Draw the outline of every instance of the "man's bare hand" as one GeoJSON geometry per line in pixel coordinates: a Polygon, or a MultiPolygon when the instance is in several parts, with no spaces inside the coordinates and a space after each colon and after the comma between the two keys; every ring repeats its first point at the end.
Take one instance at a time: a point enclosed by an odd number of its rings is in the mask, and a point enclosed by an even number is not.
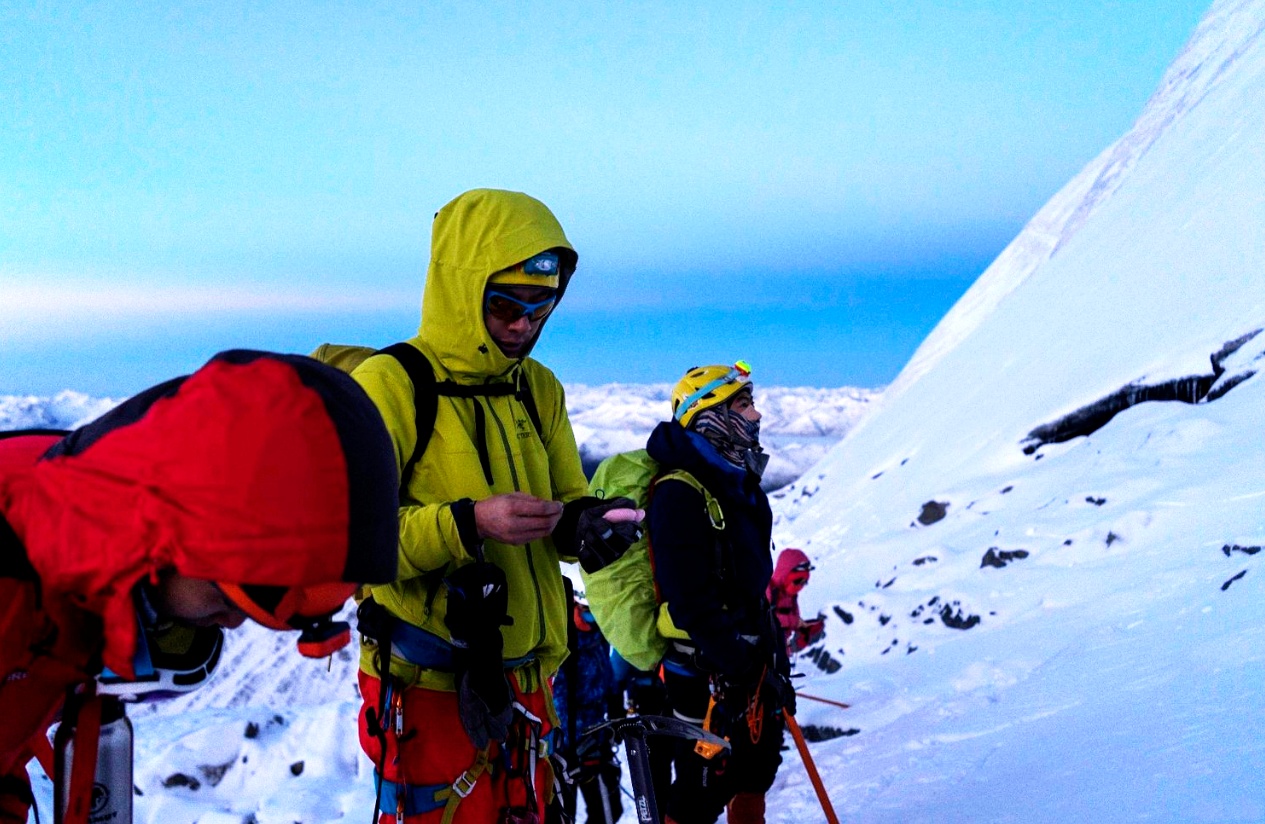
{"type": "Polygon", "coordinates": [[[563,506],[560,502],[543,500],[525,493],[515,492],[496,495],[477,502],[474,507],[475,520],[480,537],[495,540],[502,543],[518,545],[548,537],[552,532],[562,514],[563,506]]]}

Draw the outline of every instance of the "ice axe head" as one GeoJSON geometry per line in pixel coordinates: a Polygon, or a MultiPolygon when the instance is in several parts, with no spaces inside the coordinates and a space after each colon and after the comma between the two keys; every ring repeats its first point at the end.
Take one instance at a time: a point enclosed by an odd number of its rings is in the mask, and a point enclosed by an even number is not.
{"type": "Polygon", "coordinates": [[[672,717],[641,715],[610,721],[587,730],[584,735],[590,735],[600,730],[609,729],[617,742],[630,738],[644,739],[651,736],[665,736],[704,742],[724,750],[730,750],[729,742],[696,726],[672,717]]]}

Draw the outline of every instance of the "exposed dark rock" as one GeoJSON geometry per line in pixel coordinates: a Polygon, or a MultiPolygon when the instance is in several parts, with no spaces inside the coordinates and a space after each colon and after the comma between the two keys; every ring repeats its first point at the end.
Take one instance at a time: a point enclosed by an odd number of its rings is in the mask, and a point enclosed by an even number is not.
{"type": "Polygon", "coordinates": [[[913,565],[917,566],[921,566],[927,563],[933,563],[938,561],[937,556],[923,556],[913,560],[913,565]]]}
{"type": "Polygon", "coordinates": [[[1105,497],[1100,497],[1088,496],[1084,499],[1088,502],[1096,506],[1101,506],[1105,504],[1107,500],[1105,497]]]}
{"type": "Polygon", "coordinates": [[[852,736],[860,733],[860,729],[854,728],[844,729],[823,725],[808,724],[801,727],[801,731],[806,741],[816,743],[842,737],[852,736]]]}
{"type": "Polygon", "coordinates": [[[1106,538],[1106,546],[1110,547],[1114,543],[1123,539],[1118,535],[1110,530],[1106,538]]]}
{"type": "Polygon", "coordinates": [[[1000,490],[1000,494],[1007,494],[1013,490],[1014,486],[1013,485],[1009,485],[1000,490]]]}
{"type": "Polygon", "coordinates": [[[990,567],[1003,568],[1011,561],[1029,557],[1029,552],[1021,549],[1017,550],[1001,550],[996,547],[990,547],[984,555],[979,568],[990,567]]]}
{"type": "Polygon", "coordinates": [[[911,654],[919,648],[912,644],[907,647],[906,654],[911,654]]]}
{"type": "Polygon", "coordinates": [[[967,630],[979,624],[981,620],[978,615],[965,614],[961,609],[957,601],[950,604],[945,604],[940,613],[941,620],[946,627],[962,630],[967,630]]]}
{"type": "Polygon", "coordinates": [[[923,621],[923,625],[929,624],[933,624],[936,620],[933,618],[928,618],[923,621]]]}
{"type": "Polygon", "coordinates": [[[1245,576],[1247,572],[1246,568],[1233,576],[1222,584],[1221,591],[1227,591],[1231,584],[1245,576]]]}
{"type": "Polygon", "coordinates": [[[174,773],[163,780],[162,785],[164,788],[187,787],[192,791],[196,791],[200,788],[201,783],[197,778],[186,775],[182,773],[174,773]]]}
{"type": "Polygon", "coordinates": [[[906,458],[901,461],[900,465],[903,466],[907,464],[910,458],[906,458]]]}
{"type": "Polygon", "coordinates": [[[259,731],[259,725],[253,722],[248,722],[243,736],[247,739],[254,739],[258,737],[259,731]]]}
{"type": "Polygon", "coordinates": [[[1243,546],[1235,544],[1227,544],[1221,548],[1226,557],[1230,557],[1233,552],[1240,552],[1249,555],[1254,555],[1260,552],[1263,547],[1257,546],[1243,546]]]}
{"type": "Polygon", "coordinates": [[[881,625],[885,626],[889,623],[891,619],[891,615],[880,615],[879,620],[881,625]]]}
{"type": "Polygon", "coordinates": [[[305,766],[303,761],[297,761],[299,762],[292,763],[289,768],[292,775],[297,776],[302,774],[305,766]]]}
{"type": "Polygon", "coordinates": [[[1209,392],[1225,372],[1224,360],[1262,331],[1258,329],[1226,343],[1222,348],[1210,356],[1212,374],[1188,376],[1150,385],[1133,382],[1114,392],[1055,421],[1033,428],[1023,442],[1023,453],[1031,455],[1045,444],[1065,442],[1074,438],[1090,435],[1108,423],[1119,413],[1140,403],[1177,401],[1189,404],[1215,401],[1255,373],[1249,372],[1234,376],[1222,383],[1214,394],[1209,392]]]}
{"type": "Polygon", "coordinates": [[[1221,384],[1210,389],[1206,397],[1206,401],[1211,402],[1219,399],[1229,392],[1229,391],[1256,374],[1256,370],[1249,370],[1225,380],[1221,384]]]}
{"type": "Polygon", "coordinates": [[[198,765],[197,769],[206,781],[211,787],[215,787],[220,783],[227,772],[235,763],[235,758],[225,763],[217,765],[198,765]]]}
{"type": "Polygon", "coordinates": [[[853,623],[854,617],[841,607],[836,605],[832,608],[836,614],[844,623],[849,625],[853,623]]]}
{"type": "Polygon", "coordinates": [[[1072,539],[1067,539],[1063,542],[1062,546],[1071,546],[1073,543],[1072,539]]]}
{"type": "Polygon", "coordinates": [[[943,519],[945,516],[950,503],[931,500],[923,504],[921,512],[917,517],[917,521],[924,526],[930,525],[943,519]]]}
{"type": "Polygon", "coordinates": [[[143,791],[137,786],[133,785],[134,795],[139,796],[144,796],[143,791]]]}
{"type": "Polygon", "coordinates": [[[894,577],[882,585],[883,589],[889,588],[897,579],[894,577]]]}
{"type": "Polygon", "coordinates": [[[824,647],[818,647],[809,652],[807,656],[817,667],[828,674],[832,674],[841,669],[842,664],[836,660],[828,653],[824,647]]]}
{"type": "Polygon", "coordinates": [[[872,480],[877,479],[883,475],[883,471],[881,471],[870,477],[872,480]]]}

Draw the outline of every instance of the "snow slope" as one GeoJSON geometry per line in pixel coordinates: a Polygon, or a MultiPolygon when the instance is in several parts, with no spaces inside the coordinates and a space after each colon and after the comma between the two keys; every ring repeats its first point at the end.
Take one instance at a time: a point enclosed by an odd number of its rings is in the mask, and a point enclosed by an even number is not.
{"type": "MultiPolygon", "coordinates": [[[[1265,821],[1265,751],[1259,707],[1265,697],[1264,569],[1265,442],[1261,437],[1265,392],[1265,333],[1265,277],[1265,1],[1215,3],[1133,130],[1058,194],[934,331],[875,412],[818,466],[778,495],[780,543],[805,546],[820,568],[804,599],[828,615],[827,642],[800,663],[813,673],[801,689],[854,704],[847,712],[803,701],[801,722],[835,729],[816,751],[840,810],[849,821],[1265,821]]],[[[781,820],[818,816],[793,766],[779,777],[781,820]]]]}

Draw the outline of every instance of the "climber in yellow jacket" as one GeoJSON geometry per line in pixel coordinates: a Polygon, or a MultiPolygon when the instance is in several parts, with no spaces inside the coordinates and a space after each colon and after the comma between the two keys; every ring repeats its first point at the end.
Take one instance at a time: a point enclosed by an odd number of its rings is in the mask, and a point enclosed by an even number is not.
{"type": "Polygon", "coordinates": [[[553,714],[547,681],[567,654],[567,609],[559,560],[579,560],[587,568],[601,568],[640,536],[638,525],[618,511],[632,502],[589,498],[561,384],[549,369],[528,356],[575,270],[577,256],[555,217],[541,202],[521,193],[476,189],[460,196],[436,213],[419,335],[406,342],[430,363],[438,396],[432,431],[423,434],[419,456],[419,388],[398,356],[374,355],[352,372],[383,415],[401,469],[399,578],[392,584],[375,587],[361,607],[361,744],[377,766],[381,822],[417,817],[438,822],[489,821],[539,814],[552,784],[545,759],[553,714]]]}

